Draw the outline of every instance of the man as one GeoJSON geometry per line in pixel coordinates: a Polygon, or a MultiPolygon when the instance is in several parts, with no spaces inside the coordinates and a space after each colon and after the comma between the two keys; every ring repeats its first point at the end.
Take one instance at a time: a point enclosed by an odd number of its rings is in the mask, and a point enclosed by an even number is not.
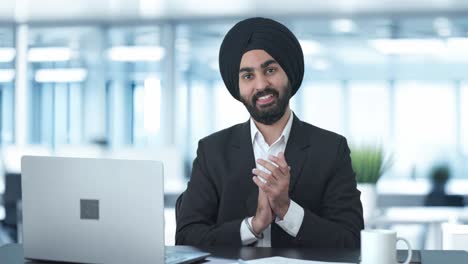
{"type": "Polygon", "coordinates": [[[303,54],[298,40],[285,26],[273,20],[262,18],[252,18],[237,23],[227,34],[220,48],[219,63],[222,77],[230,93],[245,105],[251,116],[249,121],[218,132],[200,140],[190,182],[177,209],[176,244],[182,245],[245,246],[358,248],[360,244],[360,231],[363,227],[362,208],[350,159],[350,152],[344,137],[300,121],[290,110],[289,101],[299,88],[303,79],[304,67],[303,54]]]}

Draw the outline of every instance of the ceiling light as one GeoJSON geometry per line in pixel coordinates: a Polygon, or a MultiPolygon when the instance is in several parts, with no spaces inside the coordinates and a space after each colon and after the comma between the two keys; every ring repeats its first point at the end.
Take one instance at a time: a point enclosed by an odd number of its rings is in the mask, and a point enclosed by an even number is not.
{"type": "Polygon", "coordinates": [[[13,69],[0,69],[0,83],[9,83],[13,81],[15,77],[15,70],[13,69]]]}
{"type": "Polygon", "coordinates": [[[355,31],[356,27],[355,23],[351,20],[349,19],[336,19],[331,22],[331,27],[333,31],[340,33],[350,33],[355,31]]]}
{"type": "Polygon", "coordinates": [[[322,51],[322,47],[321,46],[318,42],[310,40],[299,40],[301,46],[304,54],[305,56],[310,55],[312,55],[320,53],[322,51]]]}
{"type": "Polygon", "coordinates": [[[442,40],[432,39],[375,39],[368,42],[372,46],[378,51],[384,54],[388,55],[392,54],[405,55],[436,54],[439,54],[445,52],[446,48],[442,40]]]}
{"type": "Polygon", "coordinates": [[[324,59],[317,59],[312,63],[312,67],[317,70],[320,71],[325,71],[329,69],[330,67],[330,62],[328,60],[324,59]]]}
{"type": "Polygon", "coordinates": [[[113,61],[135,62],[140,61],[159,61],[165,56],[165,52],[164,48],[157,46],[117,46],[109,49],[108,52],[108,58],[113,61]]]}
{"type": "Polygon", "coordinates": [[[85,80],[87,76],[87,70],[82,68],[71,68],[67,69],[41,69],[36,71],[35,76],[35,81],[41,83],[66,83],[81,82],[85,80]]]}
{"type": "Polygon", "coordinates": [[[72,56],[72,52],[70,48],[64,47],[45,47],[43,48],[30,48],[28,52],[28,60],[31,62],[49,62],[64,61],[68,61],[70,60],[72,56]]]}
{"type": "Polygon", "coordinates": [[[0,62],[12,62],[16,55],[16,50],[13,48],[0,48],[0,62]]]}

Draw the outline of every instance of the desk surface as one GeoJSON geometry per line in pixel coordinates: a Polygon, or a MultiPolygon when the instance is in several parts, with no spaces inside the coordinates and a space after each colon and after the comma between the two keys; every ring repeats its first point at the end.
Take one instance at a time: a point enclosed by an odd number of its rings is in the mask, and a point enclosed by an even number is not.
{"type": "Polygon", "coordinates": [[[464,222],[468,222],[468,207],[449,207],[427,206],[414,206],[410,207],[390,207],[384,210],[384,214],[373,217],[365,223],[370,226],[392,224],[429,224],[436,223],[440,224],[451,220],[464,222]]]}
{"type": "MultiPolygon", "coordinates": [[[[212,254],[205,263],[221,264],[231,263],[240,258],[246,260],[275,256],[322,261],[343,262],[348,262],[357,263],[359,258],[359,250],[329,249],[287,249],[265,248],[251,248],[253,247],[235,248],[204,247],[198,249],[212,254]]],[[[455,264],[464,264],[468,263],[468,252],[462,251],[419,250],[414,251],[421,262],[417,261],[411,263],[434,264],[446,263],[455,264]]],[[[0,263],[5,264],[22,264],[27,263],[32,264],[38,262],[25,262],[23,256],[23,250],[21,244],[8,244],[0,247],[0,263]]],[[[197,250],[196,248],[181,246],[175,246],[181,250],[197,250]]],[[[43,264],[48,264],[45,262],[39,262],[43,264]]],[[[400,254],[404,259],[404,254],[400,254]]],[[[399,253],[405,253],[400,250],[399,253]]]]}

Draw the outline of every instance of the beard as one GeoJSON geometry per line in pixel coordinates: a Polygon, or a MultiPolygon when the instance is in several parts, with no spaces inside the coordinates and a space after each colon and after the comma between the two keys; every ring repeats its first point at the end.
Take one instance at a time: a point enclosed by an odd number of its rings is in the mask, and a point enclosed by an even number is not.
{"type": "Polygon", "coordinates": [[[252,118],[256,121],[263,124],[267,125],[271,125],[278,121],[285,113],[289,103],[291,97],[292,89],[291,85],[288,83],[284,89],[285,93],[281,96],[278,91],[270,87],[268,87],[261,91],[255,94],[250,101],[248,99],[241,97],[243,103],[247,109],[252,118]],[[269,104],[258,106],[257,103],[258,98],[270,94],[274,96],[275,100],[269,104]]]}

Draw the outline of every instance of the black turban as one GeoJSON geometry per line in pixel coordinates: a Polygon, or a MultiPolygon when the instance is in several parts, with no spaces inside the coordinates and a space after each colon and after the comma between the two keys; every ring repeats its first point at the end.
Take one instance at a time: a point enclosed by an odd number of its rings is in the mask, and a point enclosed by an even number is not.
{"type": "Polygon", "coordinates": [[[251,50],[260,49],[265,51],[276,60],[283,69],[287,75],[292,88],[292,96],[296,93],[302,83],[304,72],[304,56],[299,42],[292,32],[286,27],[278,22],[270,19],[257,17],[244,20],[236,24],[226,35],[221,45],[219,56],[219,62],[220,70],[224,83],[233,97],[240,101],[239,82],[239,71],[241,59],[244,53],[251,50]]]}

